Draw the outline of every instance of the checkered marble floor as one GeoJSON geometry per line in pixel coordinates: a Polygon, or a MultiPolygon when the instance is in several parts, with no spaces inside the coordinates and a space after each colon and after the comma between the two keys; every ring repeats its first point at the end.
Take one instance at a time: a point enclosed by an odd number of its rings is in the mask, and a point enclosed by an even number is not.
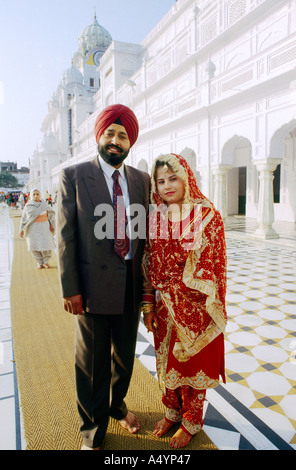
{"type": "MultiPolygon", "coordinates": [[[[228,290],[227,299],[228,323],[225,338],[227,383],[207,392],[204,429],[219,449],[296,450],[296,283],[296,243],[294,250],[288,247],[247,239],[237,239],[226,232],[228,260],[228,290]]],[[[137,357],[155,376],[156,372],[152,333],[147,333],[141,321],[137,349],[137,357]]]]}

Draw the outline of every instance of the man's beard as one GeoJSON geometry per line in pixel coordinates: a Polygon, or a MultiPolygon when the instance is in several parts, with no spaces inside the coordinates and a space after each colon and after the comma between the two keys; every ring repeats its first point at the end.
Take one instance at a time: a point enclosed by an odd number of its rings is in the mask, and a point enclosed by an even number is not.
{"type": "Polygon", "coordinates": [[[104,161],[112,166],[116,166],[121,164],[127,157],[129,153],[130,148],[125,152],[119,147],[115,145],[108,145],[104,146],[99,143],[98,144],[98,151],[104,161]],[[120,154],[115,154],[109,153],[107,152],[109,147],[114,147],[120,151],[120,154]]]}

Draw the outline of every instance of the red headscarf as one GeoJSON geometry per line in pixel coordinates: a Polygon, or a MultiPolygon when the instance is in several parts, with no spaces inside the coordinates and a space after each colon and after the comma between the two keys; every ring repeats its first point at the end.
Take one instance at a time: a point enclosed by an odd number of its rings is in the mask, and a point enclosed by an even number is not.
{"type": "Polygon", "coordinates": [[[96,142],[98,143],[102,135],[107,128],[116,121],[119,120],[124,127],[128,135],[130,142],[130,146],[132,147],[136,141],[138,136],[139,130],[139,126],[138,121],[135,115],[131,109],[123,105],[119,104],[114,104],[116,105],[111,105],[101,111],[96,120],[95,125],[95,132],[96,142]]]}

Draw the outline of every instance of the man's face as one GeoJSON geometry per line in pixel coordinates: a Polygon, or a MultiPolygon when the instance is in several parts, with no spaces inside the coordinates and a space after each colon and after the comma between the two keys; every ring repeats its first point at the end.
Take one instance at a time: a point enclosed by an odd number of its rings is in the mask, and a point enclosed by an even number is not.
{"type": "Polygon", "coordinates": [[[130,148],[130,141],[127,133],[125,129],[122,125],[116,124],[112,124],[105,130],[100,139],[98,143],[98,149],[99,153],[104,160],[115,168],[119,168],[124,160],[128,155],[130,148]]]}

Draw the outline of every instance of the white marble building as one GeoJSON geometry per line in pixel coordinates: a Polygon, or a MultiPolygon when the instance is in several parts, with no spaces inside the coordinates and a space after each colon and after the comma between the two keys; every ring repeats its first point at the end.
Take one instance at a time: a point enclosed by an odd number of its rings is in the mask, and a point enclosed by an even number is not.
{"type": "Polygon", "coordinates": [[[113,41],[108,32],[94,19],[92,25],[86,28],[79,38],[79,48],[49,104],[49,111],[42,125],[44,139],[32,158],[30,167],[32,183],[52,192],[57,188],[60,168],[93,158],[97,154],[94,136],[94,122],[99,111],[109,104],[122,103],[134,109],[140,124],[140,135],[128,158],[128,164],[150,171],[154,158],[161,153],[180,153],[186,158],[194,170],[202,191],[211,198],[226,222],[228,215],[242,214],[258,220],[256,235],[262,238],[278,237],[272,226],[274,220],[296,222],[296,0],[178,0],[140,45],[113,41]]]}

